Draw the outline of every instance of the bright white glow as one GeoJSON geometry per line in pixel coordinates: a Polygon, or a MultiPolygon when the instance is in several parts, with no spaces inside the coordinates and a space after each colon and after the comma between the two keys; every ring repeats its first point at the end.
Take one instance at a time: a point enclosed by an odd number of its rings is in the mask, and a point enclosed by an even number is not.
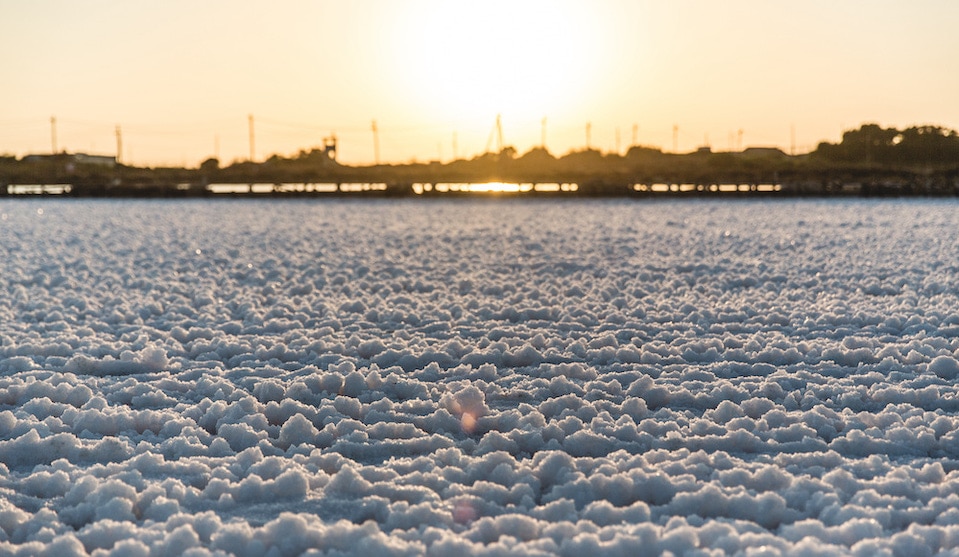
{"type": "Polygon", "coordinates": [[[418,107],[421,114],[453,121],[476,122],[486,118],[491,126],[496,113],[513,119],[537,120],[545,114],[566,112],[585,100],[583,95],[598,78],[600,33],[595,23],[595,15],[587,4],[539,0],[524,2],[495,1],[481,2],[403,3],[395,30],[399,35],[388,53],[395,78],[405,86],[394,93],[407,97],[418,107]]]}
{"type": "Polygon", "coordinates": [[[510,183],[494,182],[492,183],[471,184],[469,187],[469,191],[474,192],[495,192],[514,193],[520,191],[520,184],[510,183]]]}

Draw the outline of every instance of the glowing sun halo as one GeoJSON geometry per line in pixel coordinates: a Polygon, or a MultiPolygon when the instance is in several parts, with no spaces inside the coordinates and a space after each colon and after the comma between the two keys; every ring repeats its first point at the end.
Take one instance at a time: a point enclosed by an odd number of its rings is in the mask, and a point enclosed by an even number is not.
{"type": "Polygon", "coordinates": [[[529,119],[563,111],[580,102],[593,77],[590,71],[596,64],[595,35],[587,3],[574,4],[554,1],[505,2],[501,1],[433,3],[428,10],[417,3],[402,4],[401,23],[394,28],[403,34],[390,54],[393,70],[408,93],[422,113],[447,119],[490,118],[494,113],[529,119]]]}

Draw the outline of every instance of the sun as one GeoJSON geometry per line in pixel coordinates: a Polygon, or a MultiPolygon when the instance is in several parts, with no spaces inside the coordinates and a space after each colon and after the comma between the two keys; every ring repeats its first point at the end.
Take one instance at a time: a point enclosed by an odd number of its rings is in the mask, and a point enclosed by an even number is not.
{"type": "Polygon", "coordinates": [[[493,115],[500,114],[513,119],[538,119],[544,115],[560,113],[581,102],[595,77],[598,41],[587,2],[575,4],[561,1],[536,1],[510,2],[493,0],[482,2],[458,2],[403,3],[399,21],[393,28],[401,33],[389,55],[392,73],[403,88],[395,93],[404,96],[416,112],[445,120],[483,119],[491,123],[493,115]]]}

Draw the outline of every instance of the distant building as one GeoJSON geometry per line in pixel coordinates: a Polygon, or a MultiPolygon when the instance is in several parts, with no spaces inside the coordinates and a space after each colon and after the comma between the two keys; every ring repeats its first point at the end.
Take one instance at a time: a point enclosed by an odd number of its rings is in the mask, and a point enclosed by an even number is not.
{"type": "Polygon", "coordinates": [[[89,164],[110,167],[116,166],[117,161],[115,156],[93,155],[78,153],[73,155],[74,157],[74,162],[81,164],[89,164]]]}
{"type": "Polygon", "coordinates": [[[76,153],[72,154],[64,153],[58,154],[28,155],[21,159],[25,162],[44,162],[67,163],[103,166],[104,167],[115,167],[117,163],[116,156],[96,155],[91,155],[83,153],[76,153]]]}

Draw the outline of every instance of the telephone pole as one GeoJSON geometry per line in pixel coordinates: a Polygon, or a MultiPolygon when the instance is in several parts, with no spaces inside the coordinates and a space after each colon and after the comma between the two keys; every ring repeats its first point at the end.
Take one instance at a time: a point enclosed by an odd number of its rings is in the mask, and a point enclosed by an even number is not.
{"type": "Polygon", "coordinates": [[[255,156],[255,146],[254,123],[254,117],[252,114],[248,114],[249,138],[249,147],[250,151],[249,158],[250,162],[254,162],[255,156]]]}
{"type": "Polygon", "coordinates": [[[122,163],[122,136],[121,129],[120,125],[116,125],[115,131],[116,135],[117,148],[116,161],[119,165],[122,163]]]}
{"type": "Polygon", "coordinates": [[[380,147],[379,142],[378,129],[376,120],[373,120],[371,128],[372,130],[374,142],[374,161],[376,165],[380,165],[380,147]]]}
{"type": "Polygon", "coordinates": [[[673,129],[673,153],[677,153],[678,151],[678,133],[679,129],[678,125],[674,124],[673,129]]]}
{"type": "Polygon", "coordinates": [[[498,152],[502,152],[504,147],[503,134],[502,126],[501,121],[501,115],[497,114],[496,120],[496,124],[498,145],[498,152]]]}
{"type": "Polygon", "coordinates": [[[638,144],[638,133],[639,125],[634,123],[632,127],[632,141],[631,146],[637,146],[638,144]]]}
{"type": "Polygon", "coordinates": [[[498,143],[496,153],[502,152],[503,148],[503,134],[501,120],[501,115],[497,113],[496,122],[493,129],[491,130],[486,147],[486,153],[489,153],[495,137],[498,143]]]}
{"type": "Polygon", "coordinates": [[[586,149],[587,151],[591,149],[591,122],[587,122],[585,129],[586,139],[586,149]]]}
{"type": "Polygon", "coordinates": [[[546,146],[547,124],[547,118],[543,116],[541,123],[541,148],[546,151],[546,146]]]}
{"type": "Polygon", "coordinates": [[[57,136],[56,117],[52,116],[50,119],[51,127],[51,139],[52,153],[57,155],[58,149],[57,140],[57,136]]]}

